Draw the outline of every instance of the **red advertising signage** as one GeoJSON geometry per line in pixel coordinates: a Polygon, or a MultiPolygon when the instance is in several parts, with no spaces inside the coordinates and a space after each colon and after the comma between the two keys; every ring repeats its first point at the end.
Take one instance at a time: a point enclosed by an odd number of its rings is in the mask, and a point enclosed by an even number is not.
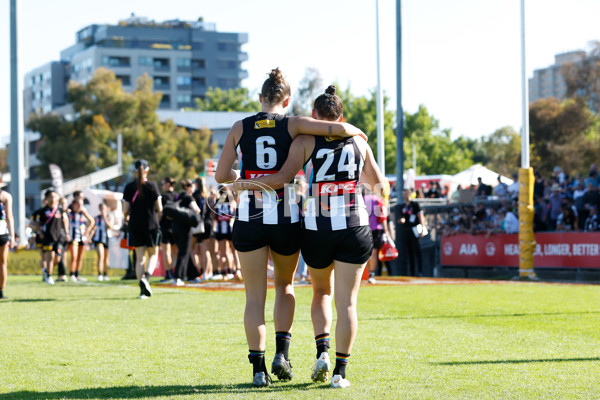
{"type": "MultiPolygon", "coordinates": [[[[446,266],[519,267],[519,247],[517,234],[500,234],[487,236],[479,235],[461,234],[442,238],[441,245],[441,265],[446,266]]],[[[534,253],[534,267],[563,267],[600,268],[600,233],[535,233],[536,249],[534,253]]]]}

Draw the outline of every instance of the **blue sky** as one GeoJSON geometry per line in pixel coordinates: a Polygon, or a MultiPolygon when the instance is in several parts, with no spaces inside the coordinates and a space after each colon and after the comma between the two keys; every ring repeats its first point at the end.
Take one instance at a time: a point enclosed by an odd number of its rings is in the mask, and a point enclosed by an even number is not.
{"type": "MultiPolygon", "coordinates": [[[[249,42],[244,49],[250,56],[244,66],[250,73],[243,85],[253,91],[258,89],[271,68],[279,66],[295,90],[307,67],[318,68],[326,84],[336,81],[344,88],[350,86],[354,94],[363,95],[376,86],[375,40],[375,0],[318,0],[288,1],[258,0],[171,0],[167,2],[152,2],[145,0],[104,0],[100,3],[77,0],[18,0],[21,90],[25,72],[53,60],[58,60],[60,51],[74,43],[76,30],[93,23],[115,23],[133,13],[159,21],[170,19],[194,20],[201,16],[208,22],[215,22],[218,31],[249,33],[249,42]]],[[[506,125],[519,129],[521,119],[520,90],[520,0],[403,0],[403,107],[406,112],[415,112],[421,103],[439,120],[441,128],[450,128],[454,138],[460,135],[478,138],[506,125]]],[[[534,70],[552,65],[556,53],[589,48],[589,42],[600,39],[597,19],[600,14],[600,0],[526,0],[527,71],[530,78],[534,70]]],[[[395,0],[380,0],[382,87],[392,99],[391,106],[396,109],[396,21],[395,0]]],[[[9,85],[9,2],[5,1],[0,11],[0,22],[4,29],[0,46],[5,61],[0,65],[0,136],[5,138],[10,132],[9,85]]]]}

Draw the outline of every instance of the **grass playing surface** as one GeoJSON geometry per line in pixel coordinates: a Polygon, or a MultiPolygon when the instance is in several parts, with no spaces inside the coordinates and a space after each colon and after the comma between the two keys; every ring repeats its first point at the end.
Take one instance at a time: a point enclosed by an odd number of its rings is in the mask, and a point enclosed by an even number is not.
{"type": "MultiPolygon", "coordinates": [[[[310,379],[310,370],[316,355],[310,315],[311,287],[296,288],[296,314],[290,351],[295,376],[291,382],[276,382],[268,388],[256,389],[251,386],[252,371],[248,359],[243,324],[244,292],[180,289],[154,286],[154,296],[146,300],[138,300],[139,289],[135,282],[114,280],[107,283],[58,283],[54,286],[45,285],[38,276],[10,276],[5,294],[9,299],[0,301],[0,399],[225,399],[230,398],[343,399],[536,398],[600,398],[600,290],[599,286],[516,283],[498,283],[431,285],[362,286],[359,296],[359,330],[347,371],[352,387],[344,390],[333,390],[326,384],[313,384],[310,379]]],[[[274,330],[272,320],[274,292],[269,290],[267,304],[267,361],[269,369],[274,352],[274,330]]],[[[335,338],[332,332],[331,358],[335,356],[335,338]]]]}

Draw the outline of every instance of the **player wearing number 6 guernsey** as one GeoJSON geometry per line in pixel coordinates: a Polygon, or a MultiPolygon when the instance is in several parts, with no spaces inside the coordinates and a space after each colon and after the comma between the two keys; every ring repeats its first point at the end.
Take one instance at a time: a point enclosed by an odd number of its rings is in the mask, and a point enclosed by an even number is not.
{"type": "MultiPolygon", "coordinates": [[[[311,313],[316,342],[317,356],[311,374],[313,381],[322,382],[327,380],[331,364],[328,353],[332,311],[331,300],[335,288],[337,316],[336,333],[336,360],[330,387],[342,389],[351,385],[346,378],[346,367],[357,331],[357,320],[356,305],[361,276],[372,250],[372,238],[366,209],[360,188],[359,181],[370,185],[376,194],[388,189],[374,159],[372,152],[364,139],[360,137],[343,138],[334,136],[316,137],[301,135],[293,141],[288,158],[278,173],[246,181],[241,180],[236,183],[236,190],[258,188],[265,186],[280,188],[287,184],[303,166],[310,185],[309,194],[304,206],[304,229],[302,235],[302,254],[310,270],[313,288],[313,298],[311,313]]],[[[329,86],[326,91],[315,100],[313,114],[315,118],[331,121],[341,121],[343,109],[342,101],[335,93],[335,86],[329,86]]]]}
{"type": "MultiPolygon", "coordinates": [[[[270,382],[264,359],[266,332],[264,313],[267,283],[266,275],[269,254],[273,260],[275,269],[275,291],[274,321],[276,334],[276,351],[271,370],[280,380],[288,380],[292,378],[291,364],[288,356],[295,305],[295,298],[292,283],[298,260],[301,235],[298,207],[293,189],[282,189],[282,184],[277,191],[262,188],[240,192],[232,235],[234,247],[238,253],[246,291],[246,306],[244,316],[245,330],[250,352],[249,359],[253,367],[253,384],[258,387],[267,386],[270,382]]],[[[316,120],[308,117],[290,117],[283,115],[290,102],[290,88],[279,69],[273,69],[264,83],[259,97],[262,112],[234,124],[227,137],[219,160],[215,177],[218,183],[235,182],[241,173],[232,169],[238,153],[242,177],[251,178],[273,174],[280,170],[287,157],[292,140],[302,133],[312,135],[334,135],[341,136],[364,135],[360,130],[346,123],[316,120]]]]}

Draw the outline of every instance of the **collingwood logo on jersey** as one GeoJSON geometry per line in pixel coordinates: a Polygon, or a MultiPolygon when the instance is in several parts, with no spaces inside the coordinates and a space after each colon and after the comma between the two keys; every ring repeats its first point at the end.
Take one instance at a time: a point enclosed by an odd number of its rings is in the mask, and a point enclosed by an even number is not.
{"type": "Polygon", "coordinates": [[[273,128],[275,128],[276,124],[275,120],[272,120],[267,119],[263,120],[260,120],[255,122],[254,127],[254,129],[273,128]]]}

